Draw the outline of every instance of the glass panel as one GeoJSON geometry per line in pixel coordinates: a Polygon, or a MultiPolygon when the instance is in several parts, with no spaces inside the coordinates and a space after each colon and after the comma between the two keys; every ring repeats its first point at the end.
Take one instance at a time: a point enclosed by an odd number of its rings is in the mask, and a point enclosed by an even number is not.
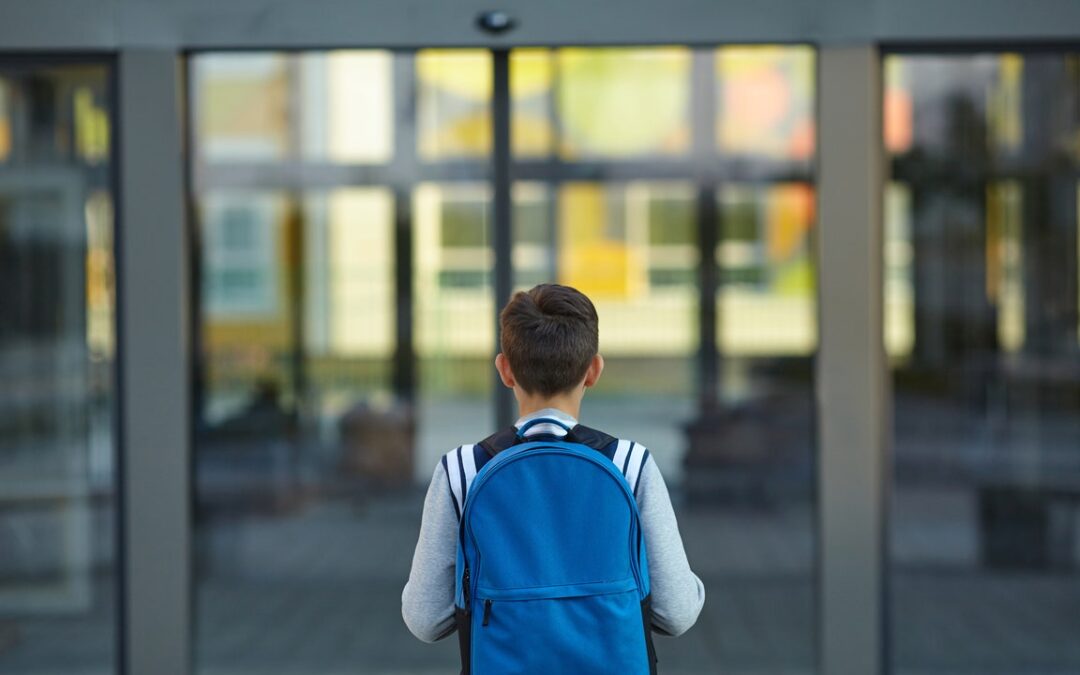
{"type": "Polygon", "coordinates": [[[568,48],[551,51],[527,49],[513,51],[511,68],[514,123],[513,149],[520,158],[549,155],[555,148],[563,160],[591,158],[620,158],[685,155],[690,146],[690,81],[691,51],[680,47],[658,48],[568,48]]]}
{"type": "Polygon", "coordinates": [[[349,163],[381,163],[389,161],[393,153],[393,58],[389,51],[342,51],[337,52],[302,54],[294,74],[304,103],[297,114],[299,142],[304,160],[349,163]]]}
{"type": "Polygon", "coordinates": [[[1021,56],[1009,54],[891,56],[885,61],[886,147],[892,154],[893,181],[886,190],[886,339],[893,360],[894,456],[889,557],[893,670],[911,674],[1076,672],[1080,667],[1080,650],[1072,637],[1080,632],[1080,518],[1080,343],[1078,339],[1078,173],[1076,100],[1080,100],[1077,56],[1049,52],[1021,56]]]}
{"type": "MultiPolygon", "coordinates": [[[[274,100],[280,86],[280,152],[257,156],[211,151],[219,138],[200,133],[195,147],[201,284],[196,306],[201,348],[196,380],[195,658],[197,673],[234,673],[450,672],[458,658],[455,640],[422,650],[399,619],[401,587],[410,564],[425,488],[437,458],[458,442],[483,439],[491,428],[493,313],[487,172],[490,117],[490,57],[486,52],[428,51],[418,56],[374,51],[256,55],[285,79],[264,78],[248,92],[255,101],[274,100]],[[461,161],[475,182],[425,182],[392,168],[395,148],[418,149],[424,159],[461,161]],[[290,171],[210,171],[253,160],[290,171]],[[327,170],[327,163],[367,163],[362,172],[327,170]],[[394,110],[416,110],[416,119],[393,119],[394,110]],[[399,286],[402,265],[412,267],[412,279],[399,286]],[[412,344],[398,342],[399,334],[411,326],[412,344]]],[[[196,129],[205,127],[202,117],[229,107],[232,95],[205,77],[193,80],[196,129]]],[[[193,57],[194,71],[216,73],[234,55],[206,54],[193,57]]]]}
{"type": "Polygon", "coordinates": [[[492,283],[493,258],[491,247],[489,188],[483,184],[447,184],[421,183],[413,193],[415,233],[414,246],[415,273],[414,277],[416,340],[420,371],[420,420],[417,450],[417,478],[427,481],[440,456],[463,442],[477,442],[490,434],[494,424],[491,398],[493,394],[494,294],[492,283]]]}
{"type": "Polygon", "coordinates": [[[725,661],[741,672],[814,672],[816,660],[815,443],[813,356],[817,347],[816,272],[813,259],[814,191],[812,184],[730,182],[718,190],[718,241],[715,253],[721,281],[716,298],[717,341],[721,359],[717,396],[718,410],[702,417],[692,429],[694,444],[686,459],[684,488],[693,500],[716,510],[714,525],[720,528],[722,542],[708,559],[717,586],[739,585],[733,602],[744,612],[760,617],[750,629],[743,620],[723,615],[729,634],[717,628],[718,638],[731,652],[725,661]]]}
{"type": "Polygon", "coordinates": [[[692,567],[704,580],[710,597],[696,628],[677,641],[656,641],[663,668],[686,673],[809,673],[816,669],[812,358],[817,342],[813,254],[814,190],[809,173],[813,150],[813,50],[799,47],[704,50],[661,48],[516,50],[511,53],[514,159],[543,178],[514,184],[514,285],[521,290],[549,280],[572,285],[589,295],[598,309],[605,374],[583,403],[582,422],[647,444],[669,485],[692,567]],[[714,254],[723,282],[716,301],[721,358],[718,396],[706,395],[701,358],[700,235],[702,227],[718,227],[719,243],[714,254]],[[720,145],[724,154],[758,154],[773,160],[777,175],[749,183],[736,171],[724,188],[696,182],[702,171],[689,149],[720,145]],[[746,107],[721,107],[715,129],[709,116],[692,114],[692,101],[720,100],[725,78],[744,79],[731,90],[750,97],[751,117],[773,105],[766,127],[747,127],[746,107]],[[691,69],[715,67],[713,80],[691,79],[691,69]],[[758,79],[778,86],[762,93],[752,87],[758,79]],[[556,153],[559,161],[548,165],[533,161],[556,153]],[[717,199],[718,223],[711,220],[710,199],[717,199]],[[662,165],[635,160],[663,155],[662,165]]]}
{"type": "Polygon", "coordinates": [[[283,159],[289,155],[292,143],[289,125],[290,63],[284,56],[276,54],[254,53],[250,54],[220,54],[192,60],[194,92],[196,143],[201,161],[271,161],[283,159]]]}
{"type": "Polygon", "coordinates": [[[45,673],[102,675],[117,672],[117,609],[115,437],[115,308],[112,188],[110,173],[110,71],[105,65],[21,65],[0,63],[0,308],[0,375],[6,385],[0,390],[0,672],[13,675],[45,673]]]}
{"type": "Polygon", "coordinates": [[[193,78],[197,95],[196,134],[203,161],[268,162],[300,157],[307,161],[339,163],[387,163],[393,153],[393,127],[392,54],[383,50],[307,53],[292,57],[274,53],[222,54],[205,55],[193,60],[193,78]],[[289,107],[293,97],[301,97],[306,103],[297,111],[289,107]]]}
{"type": "Polygon", "coordinates": [[[416,57],[418,152],[421,158],[427,160],[439,160],[463,158],[484,158],[490,153],[491,133],[490,101],[492,93],[492,65],[490,53],[482,50],[422,50],[416,57]]]}
{"type": "Polygon", "coordinates": [[[720,152],[736,155],[747,155],[779,160],[804,161],[813,157],[815,143],[815,127],[813,114],[815,82],[814,73],[814,50],[809,47],[754,46],[724,48],[716,51],[717,105],[716,136],[720,152]]]}
{"type": "Polygon", "coordinates": [[[815,204],[813,187],[803,184],[754,185],[730,183],[719,192],[720,226],[717,262],[722,272],[722,291],[718,298],[718,331],[721,349],[725,356],[735,358],[758,354],[803,356],[812,354],[816,347],[816,326],[815,281],[811,243],[815,204]]]}

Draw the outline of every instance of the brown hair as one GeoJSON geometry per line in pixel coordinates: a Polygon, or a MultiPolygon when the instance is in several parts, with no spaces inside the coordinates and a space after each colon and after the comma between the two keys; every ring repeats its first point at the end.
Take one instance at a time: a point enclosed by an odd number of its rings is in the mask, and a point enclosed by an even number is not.
{"type": "Polygon", "coordinates": [[[571,390],[583,379],[592,359],[598,352],[598,315],[590,299],[572,287],[555,284],[540,284],[529,290],[516,292],[500,314],[501,348],[519,385],[528,393],[550,396],[571,390]]]}

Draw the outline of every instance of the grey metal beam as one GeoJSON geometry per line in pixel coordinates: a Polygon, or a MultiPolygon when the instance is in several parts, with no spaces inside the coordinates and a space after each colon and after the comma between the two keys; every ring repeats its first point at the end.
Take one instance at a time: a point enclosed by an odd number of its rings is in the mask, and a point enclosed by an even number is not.
{"type": "Polygon", "coordinates": [[[883,276],[881,196],[885,163],[881,138],[881,70],[878,50],[872,45],[825,47],[819,51],[819,188],[818,246],[820,342],[817,361],[816,386],[819,426],[819,592],[821,667],[822,675],[874,675],[884,672],[886,660],[884,551],[888,456],[889,396],[883,337],[883,276]]]}
{"type": "Polygon", "coordinates": [[[189,469],[190,392],[188,290],[188,250],[184,221],[182,133],[179,110],[179,59],[175,51],[135,49],[120,52],[118,75],[120,174],[118,278],[122,432],[126,636],[124,642],[125,672],[137,675],[187,675],[189,668],[190,577],[189,469]]]}
{"type": "Polygon", "coordinates": [[[826,0],[760,0],[750,3],[727,0],[634,0],[583,3],[572,0],[504,0],[496,5],[518,19],[519,27],[507,35],[492,36],[477,29],[473,20],[484,5],[458,0],[366,0],[313,0],[282,2],[275,0],[189,0],[183,3],[140,0],[1,0],[0,49],[109,49],[129,47],[167,47],[180,49],[392,46],[396,47],[465,46],[504,48],[520,45],[570,45],[812,41],[823,45],[885,41],[1077,40],[1080,36],[1080,4],[1074,0],[826,0]]]}

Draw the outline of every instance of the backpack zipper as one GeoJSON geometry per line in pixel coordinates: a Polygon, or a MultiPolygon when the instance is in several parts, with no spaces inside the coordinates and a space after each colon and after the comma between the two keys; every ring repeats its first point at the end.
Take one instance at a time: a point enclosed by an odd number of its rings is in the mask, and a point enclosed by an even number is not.
{"type": "Polygon", "coordinates": [[[491,612],[492,600],[490,599],[486,599],[484,605],[484,609],[482,622],[482,626],[488,626],[491,612]]]}

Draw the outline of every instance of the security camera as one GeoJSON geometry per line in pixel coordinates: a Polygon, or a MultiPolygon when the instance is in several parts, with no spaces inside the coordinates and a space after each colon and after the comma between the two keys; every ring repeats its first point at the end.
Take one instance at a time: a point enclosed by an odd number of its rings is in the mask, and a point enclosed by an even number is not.
{"type": "Polygon", "coordinates": [[[516,26],[516,20],[505,11],[497,10],[481,12],[476,19],[477,26],[482,30],[488,33],[496,35],[507,32],[516,26]]]}

